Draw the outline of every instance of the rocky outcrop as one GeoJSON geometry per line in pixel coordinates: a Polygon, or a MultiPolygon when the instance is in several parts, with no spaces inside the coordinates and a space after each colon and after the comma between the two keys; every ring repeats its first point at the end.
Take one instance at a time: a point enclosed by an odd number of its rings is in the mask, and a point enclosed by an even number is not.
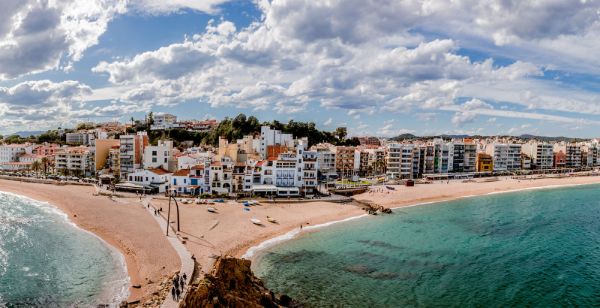
{"type": "Polygon", "coordinates": [[[180,305],[180,307],[301,307],[286,295],[277,296],[266,288],[261,280],[254,275],[250,268],[251,262],[248,260],[229,257],[219,257],[216,261],[212,272],[208,274],[196,285],[192,285],[192,289],[180,305]]]}
{"type": "Polygon", "coordinates": [[[386,214],[390,214],[394,212],[389,208],[379,205],[367,200],[361,200],[353,199],[354,203],[355,202],[365,210],[368,214],[372,215],[376,215],[379,213],[386,214]]]}

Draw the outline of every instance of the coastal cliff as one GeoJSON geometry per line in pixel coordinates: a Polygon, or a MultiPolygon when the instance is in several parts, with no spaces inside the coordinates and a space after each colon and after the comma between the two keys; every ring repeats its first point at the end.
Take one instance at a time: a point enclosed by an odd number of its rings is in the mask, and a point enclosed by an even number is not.
{"type": "Polygon", "coordinates": [[[221,257],[216,260],[212,273],[206,275],[198,284],[194,285],[179,307],[302,307],[286,295],[277,296],[266,288],[261,280],[254,275],[250,269],[251,261],[243,259],[239,259],[231,257],[221,257]]]}

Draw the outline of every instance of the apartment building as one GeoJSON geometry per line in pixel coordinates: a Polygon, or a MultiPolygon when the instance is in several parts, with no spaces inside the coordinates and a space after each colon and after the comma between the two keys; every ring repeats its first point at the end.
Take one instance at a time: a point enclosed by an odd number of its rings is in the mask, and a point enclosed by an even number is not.
{"type": "Polygon", "coordinates": [[[20,156],[26,154],[32,154],[33,149],[33,145],[29,144],[7,144],[3,145],[0,145],[0,163],[18,162],[20,156]]]}
{"type": "Polygon", "coordinates": [[[553,150],[556,154],[560,152],[564,153],[565,162],[564,167],[571,168],[580,168],[582,165],[582,154],[580,145],[573,143],[569,143],[562,142],[554,144],[553,150]]]}
{"type": "Polygon", "coordinates": [[[82,176],[88,177],[95,175],[95,166],[93,152],[90,148],[83,146],[77,147],[66,147],[55,153],[55,169],[60,173],[65,175],[82,176]]]}
{"type": "Polygon", "coordinates": [[[494,165],[493,159],[492,155],[486,153],[480,152],[477,155],[477,172],[492,172],[494,169],[493,165],[494,165]]]}
{"type": "Polygon", "coordinates": [[[171,171],[175,171],[169,169],[169,161],[174,160],[174,152],[173,141],[169,140],[159,140],[156,146],[149,145],[144,148],[143,163],[143,167],[146,169],[153,169],[160,168],[171,171]]]}
{"type": "Polygon", "coordinates": [[[170,114],[165,114],[167,113],[163,114],[157,114],[153,115],[153,123],[151,126],[151,130],[163,130],[175,128],[179,127],[177,124],[177,116],[170,114]]]}
{"type": "Polygon", "coordinates": [[[448,165],[449,171],[457,173],[471,173],[476,171],[476,163],[477,145],[473,143],[453,142],[449,144],[449,161],[448,165]]]}
{"type": "Polygon", "coordinates": [[[338,146],[334,148],[335,150],[335,170],[339,177],[350,178],[357,174],[360,162],[360,158],[356,160],[355,153],[356,155],[355,147],[347,146],[338,146]]]}
{"type": "Polygon", "coordinates": [[[120,146],[120,139],[96,139],[95,142],[95,167],[96,171],[102,170],[109,165],[109,161],[108,161],[110,154],[111,149],[120,146]]]}
{"type": "Polygon", "coordinates": [[[497,172],[512,171],[521,169],[521,145],[519,144],[492,143],[485,146],[486,153],[492,156],[493,160],[494,171],[497,172]]]}
{"type": "Polygon", "coordinates": [[[261,129],[260,141],[258,144],[259,148],[256,149],[263,159],[266,159],[267,155],[267,146],[280,145],[286,146],[289,148],[294,148],[294,140],[292,134],[287,134],[280,132],[282,131],[272,129],[268,126],[262,126],[261,129]]]}
{"type": "Polygon", "coordinates": [[[319,144],[310,148],[317,153],[317,158],[318,172],[321,174],[321,178],[328,180],[337,177],[336,166],[336,152],[333,146],[328,144],[319,144]]]}
{"type": "Polygon", "coordinates": [[[434,140],[433,144],[434,154],[434,158],[433,165],[434,173],[444,174],[450,172],[449,163],[449,158],[450,148],[449,144],[444,142],[440,139],[434,140]]]}
{"type": "Polygon", "coordinates": [[[411,144],[406,144],[392,143],[387,145],[386,168],[386,174],[389,179],[412,179],[418,177],[420,162],[420,153],[419,148],[411,144]]]}
{"type": "Polygon", "coordinates": [[[66,133],[65,136],[65,140],[67,144],[72,145],[90,145],[88,146],[94,145],[94,141],[96,138],[95,134],[92,132],[73,132],[71,133],[66,133]]]}
{"type": "Polygon", "coordinates": [[[522,145],[522,152],[531,158],[531,163],[532,169],[552,169],[554,161],[553,149],[553,145],[547,143],[535,141],[532,141],[522,145]]]}
{"type": "Polygon", "coordinates": [[[144,132],[139,132],[135,135],[121,135],[119,139],[120,141],[120,174],[122,178],[126,178],[128,174],[133,172],[138,169],[141,169],[143,160],[144,148],[149,145],[148,135],[144,132]]]}

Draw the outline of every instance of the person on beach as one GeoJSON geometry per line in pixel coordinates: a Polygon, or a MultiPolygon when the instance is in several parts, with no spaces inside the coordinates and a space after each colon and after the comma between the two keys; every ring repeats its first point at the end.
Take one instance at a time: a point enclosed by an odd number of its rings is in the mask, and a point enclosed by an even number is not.
{"type": "Polygon", "coordinates": [[[183,292],[185,285],[185,280],[182,275],[180,278],[180,285],[182,293],[183,293],[183,292]]]}
{"type": "Polygon", "coordinates": [[[174,285],[171,290],[172,297],[174,301],[178,300],[176,298],[176,293],[174,285]]]}
{"type": "Polygon", "coordinates": [[[181,293],[179,289],[177,289],[175,290],[176,296],[176,301],[179,301],[180,299],[180,295],[181,293]]]}
{"type": "Polygon", "coordinates": [[[187,281],[187,277],[186,273],[183,273],[183,276],[184,282],[187,281]]]}

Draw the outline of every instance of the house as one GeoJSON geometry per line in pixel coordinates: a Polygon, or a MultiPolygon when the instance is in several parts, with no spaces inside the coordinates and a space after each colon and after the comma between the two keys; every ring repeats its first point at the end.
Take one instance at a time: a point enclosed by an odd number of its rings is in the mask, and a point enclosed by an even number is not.
{"type": "Polygon", "coordinates": [[[143,165],[145,169],[150,169],[161,168],[169,171],[169,161],[173,159],[174,150],[173,145],[173,141],[167,140],[159,140],[157,146],[146,146],[144,150],[143,161],[143,165]]]}
{"type": "Polygon", "coordinates": [[[210,186],[206,185],[205,178],[204,170],[204,166],[195,166],[192,168],[179,170],[171,175],[171,180],[170,189],[173,194],[177,195],[181,194],[194,195],[194,196],[199,195],[210,192],[210,186]]]}
{"type": "Polygon", "coordinates": [[[161,168],[154,169],[149,169],[137,170],[134,172],[128,174],[127,177],[128,182],[150,188],[160,193],[163,193],[169,190],[169,187],[171,180],[172,173],[169,172],[161,168]]]}

